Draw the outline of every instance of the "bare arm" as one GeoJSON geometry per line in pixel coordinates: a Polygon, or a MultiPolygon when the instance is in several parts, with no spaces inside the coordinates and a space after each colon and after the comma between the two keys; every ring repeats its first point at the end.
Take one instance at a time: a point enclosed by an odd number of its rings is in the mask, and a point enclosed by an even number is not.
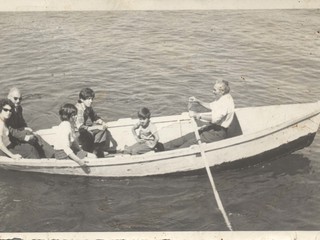
{"type": "Polygon", "coordinates": [[[153,143],[151,147],[154,148],[157,144],[159,141],[159,137],[158,133],[155,133],[153,134],[155,138],[154,139],[153,143]]]}
{"type": "Polygon", "coordinates": [[[157,144],[159,141],[159,137],[158,132],[155,126],[155,125],[152,124],[151,127],[151,131],[154,138],[154,140],[153,140],[151,145],[148,147],[154,148],[157,144]]]}
{"type": "Polygon", "coordinates": [[[4,132],[5,127],[5,123],[1,121],[0,124],[0,150],[4,153],[11,158],[16,159],[22,158],[23,157],[19,154],[14,154],[8,149],[6,145],[9,143],[5,144],[3,139],[5,138],[3,137],[7,137],[2,134],[6,134],[4,132]]]}
{"type": "Polygon", "coordinates": [[[25,140],[27,133],[28,132],[23,129],[16,129],[9,126],[8,128],[11,135],[12,136],[22,141],[25,140]]]}
{"type": "Polygon", "coordinates": [[[81,166],[85,165],[85,161],[84,160],[79,158],[77,155],[72,152],[73,153],[71,153],[68,155],[71,159],[72,160],[79,164],[81,166]]]}
{"type": "Polygon", "coordinates": [[[0,138],[0,150],[2,151],[11,158],[16,159],[20,159],[23,157],[19,154],[13,154],[3,143],[2,138],[0,138]]]}
{"type": "Polygon", "coordinates": [[[74,161],[80,165],[84,172],[88,174],[89,173],[91,172],[90,168],[87,165],[84,160],[85,159],[81,159],[73,153],[71,153],[67,156],[71,157],[69,158],[74,161]]]}
{"type": "Polygon", "coordinates": [[[195,118],[199,120],[203,120],[208,122],[212,122],[212,114],[210,113],[199,113],[195,115],[195,118]]]}
{"type": "Polygon", "coordinates": [[[198,103],[204,107],[208,109],[212,109],[210,107],[210,103],[205,102],[200,100],[195,97],[190,97],[189,100],[191,102],[198,103]]]}
{"type": "Polygon", "coordinates": [[[138,123],[134,125],[131,130],[133,135],[137,142],[140,142],[141,139],[139,138],[136,132],[136,131],[140,126],[140,124],[138,123]]]}

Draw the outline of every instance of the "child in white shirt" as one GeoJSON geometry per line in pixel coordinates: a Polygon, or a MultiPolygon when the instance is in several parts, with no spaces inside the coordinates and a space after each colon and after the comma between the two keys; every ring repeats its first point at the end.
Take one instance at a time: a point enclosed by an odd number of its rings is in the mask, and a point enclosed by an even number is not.
{"type": "Polygon", "coordinates": [[[55,156],[56,159],[70,159],[78,163],[83,169],[87,174],[90,170],[84,161],[85,157],[96,158],[95,154],[91,154],[82,150],[77,141],[74,128],[75,128],[75,122],[77,115],[77,108],[72,104],[67,103],[62,106],[59,111],[61,122],[57,130],[57,136],[56,140],[54,144],[55,156]]]}
{"type": "Polygon", "coordinates": [[[138,114],[139,122],[135,124],[132,128],[132,132],[137,142],[133,145],[125,148],[123,153],[135,155],[136,154],[141,154],[154,150],[160,149],[161,147],[161,143],[159,143],[159,136],[157,132],[157,130],[155,126],[150,120],[151,114],[148,108],[142,107],[138,112],[138,114]],[[138,130],[138,135],[137,133],[138,130]]]}

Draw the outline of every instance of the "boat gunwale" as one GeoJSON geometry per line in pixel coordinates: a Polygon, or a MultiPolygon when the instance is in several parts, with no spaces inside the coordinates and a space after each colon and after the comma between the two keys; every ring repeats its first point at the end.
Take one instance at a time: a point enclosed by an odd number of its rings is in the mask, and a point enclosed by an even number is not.
{"type": "MultiPolygon", "coordinates": [[[[188,157],[200,153],[199,146],[197,145],[193,145],[188,148],[178,149],[169,151],[159,152],[146,155],[115,155],[111,157],[95,159],[91,159],[88,163],[88,167],[110,167],[128,165],[143,164],[153,162],[170,160],[170,159],[178,157],[188,157]],[[117,163],[110,163],[110,160],[118,161],[122,158],[128,161],[117,163]],[[135,158],[140,158],[134,162],[135,158]]],[[[246,135],[241,135],[216,142],[210,143],[203,143],[206,152],[210,152],[239,145],[243,143],[251,142],[264,137],[283,130],[304,121],[314,117],[320,113],[320,108],[302,117],[295,118],[294,120],[290,120],[274,126],[270,128],[266,128],[260,131],[251,133],[246,135]]],[[[58,160],[53,158],[37,159],[24,159],[16,160],[6,157],[0,157],[0,166],[15,166],[19,167],[24,166],[32,168],[78,168],[81,167],[71,160],[58,160]],[[47,165],[42,165],[43,163],[47,165]]]]}

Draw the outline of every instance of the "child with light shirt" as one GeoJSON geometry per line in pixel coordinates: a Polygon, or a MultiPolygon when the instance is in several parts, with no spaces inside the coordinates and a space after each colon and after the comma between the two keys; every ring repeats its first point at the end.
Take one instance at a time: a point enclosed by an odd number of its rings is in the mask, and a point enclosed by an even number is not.
{"type": "Polygon", "coordinates": [[[72,104],[67,103],[62,106],[59,111],[61,122],[57,130],[57,136],[56,140],[54,144],[55,156],[56,159],[70,159],[78,163],[86,173],[89,173],[90,171],[84,160],[86,157],[93,158],[97,157],[93,154],[83,151],[77,142],[74,127],[75,129],[75,122],[77,115],[77,108],[72,104]]]}
{"type": "Polygon", "coordinates": [[[123,152],[126,154],[133,154],[131,155],[142,154],[153,150],[157,150],[160,151],[161,149],[161,145],[162,145],[159,141],[159,136],[157,132],[157,130],[155,126],[150,120],[151,114],[148,108],[144,107],[138,111],[138,114],[139,122],[135,124],[132,128],[132,132],[137,142],[133,145],[128,147],[126,145],[123,152]],[[138,130],[138,135],[137,133],[138,130]]]}

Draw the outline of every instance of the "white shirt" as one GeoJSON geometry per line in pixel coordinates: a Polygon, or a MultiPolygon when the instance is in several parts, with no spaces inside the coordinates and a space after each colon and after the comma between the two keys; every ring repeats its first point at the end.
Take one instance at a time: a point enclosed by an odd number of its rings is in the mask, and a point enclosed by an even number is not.
{"type": "Polygon", "coordinates": [[[232,96],[229,94],[225,94],[215,101],[210,103],[211,112],[212,120],[211,122],[215,124],[219,125],[225,128],[229,127],[233,119],[235,106],[234,103],[232,96]]]}
{"type": "Polygon", "coordinates": [[[68,155],[69,155],[74,152],[73,151],[71,148],[72,143],[75,141],[75,134],[70,122],[68,121],[62,121],[58,127],[57,128],[56,137],[54,145],[54,149],[57,150],[64,150],[64,152],[68,155]]]}
{"type": "Polygon", "coordinates": [[[137,124],[136,122],[135,128],[138,132],[138,136],[140,139],[147,140],[154,140],[154,133],[157,132],[155,125],[150,122],[149,121],[149,125],[145,128],[142,127],[140,122],[138,122],[137,124]]]}

